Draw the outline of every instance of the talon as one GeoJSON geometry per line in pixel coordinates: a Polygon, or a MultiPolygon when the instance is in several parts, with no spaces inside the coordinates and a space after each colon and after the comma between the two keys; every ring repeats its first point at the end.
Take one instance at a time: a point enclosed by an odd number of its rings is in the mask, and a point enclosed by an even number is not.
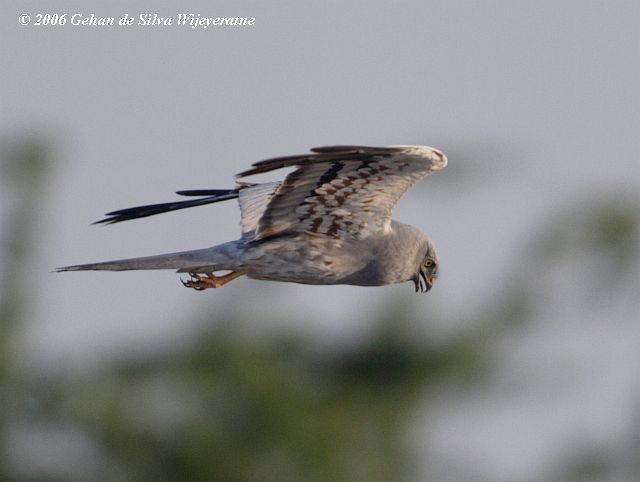
{"type": "Polygon", "coordinates": [[[219,288],[231,281],[248,273],[248,269],[243,269],[238,271],[233,271],[225,276],[217,276],[211,272],[204,275],[193,273],[189,273],[192,279],[185,281],[181,279],[182,284],[186,287],[191,288],[197,291],[202,291],[209,288],[219,288]]]}
{"type": "Polygon", "coordinates": [[[180,280],[184,287],[195,289],[193,290],[200,291],[206,288],[202,286],[202,278],[195,273],[188,273],[191,279],[183,280],[185,279],[180,279],[180,280]]]}

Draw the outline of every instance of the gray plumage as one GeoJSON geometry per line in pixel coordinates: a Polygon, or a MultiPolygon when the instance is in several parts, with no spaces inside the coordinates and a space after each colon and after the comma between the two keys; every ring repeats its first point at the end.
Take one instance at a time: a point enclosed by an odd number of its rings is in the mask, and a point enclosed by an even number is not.
{"type": "Polygon", "coordinates": [[[240,182],[231,190],[178,191],[183,196],[199,196],[195,199],[130,208],[112,212],[98,223],[109,224],[175,210],[237,198],[241,207],[241,238],[209,248],[145,257],[63,267],[56,271],[173,269],[191,274],[191,279],[182,283],[197,290],[218,287],[242,275],[255,279],[294,282],[308,284],[345,284],[365,286],[377,286],[413,280],[416,290],[428,291],[437,278],[439,261],[434,245],[419,229],[391,220],[392,211],[400,197],[419,180],[445,167],[448,159],[438,149],[422,146],[393,146],[387,147],[332,146],[312,149],[310,154],[276,158],[258,162],[236,177],[244,177],[290,166],[297,167],[283,181],[258,184],[240,182]],[[220,271],[232,272],[222,277],[212,274],[220,271]]]}

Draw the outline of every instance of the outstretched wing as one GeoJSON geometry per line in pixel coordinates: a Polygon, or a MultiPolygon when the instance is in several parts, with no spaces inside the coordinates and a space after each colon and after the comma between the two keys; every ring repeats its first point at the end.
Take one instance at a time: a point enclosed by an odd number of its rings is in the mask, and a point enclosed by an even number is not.
{"type": "Polygon", "coordinates": [[[275,158],[255,163],[252,168],[238,175],[242,177],[292,166],[298,167],[284,181],[260,184],[238,183],[235,189],[177,191],[182,196],[204,196],[197,199],[133,207],[108,213],[106,218],[96,222],[110,224],[176,210],[238,198],[241,211],[242,237],[247,240],[257,240],[288,232],[305,232],[337,238],[365,238],[376,232],[383,232],[389,229],[392,211],[399,198],[414,184],[424,177],[447,166],[447,159],[439,150],[421,146],[366,147],[359,146],[331,146],[311,149],[311,154],[275,158]]]}
{"type": "Polygon", "coordinates": [[[132,207],[114,211],[107,213],[105,218],[97,221],[91,224],[113,224],[134,219],[141,218],[172,211],[198,206],[214,203],[239,197],[238,188],[231,190],[200,190],[178,191],[177,194],[185,196],[207,196],[202,198],[185,201],[176,201],[164,203],[132,207]]]}
{"type": "Polygon", "coordinates": [[[231,199],[238,198],[241,214],[241,223],[242,237],[247,240],[253,239],[258,226],[258,222],[281,183],[280,181],[260,184],[239,183],[234,190],[221,190],[209,189],[176,191],[178,195],[200,197],[197,199],[139,206],[109,212],[104,219],[95,222],[92,224],[112,224],[129,220],[141,218],[172,211],[219,202],[231,199]]]}
{"type": "Polygon", "coordinates": [[[448,160],[439,150],[421,146],[366,147],[361,146],[331,146],[311,149],[311,154],[270,159],[253,164],[252,168],[237,175],[242,177],[266,172],[284,167],[297,166],[296,170],[291,173],[271,192],[258,221],[254,239],[258,240],[287,232],[306,232],[336,238],[366,238],[375,233],[386,232],[390,226],[392,211],[400,197],[412,186],[422,178],[446,166],[448,160]]]}

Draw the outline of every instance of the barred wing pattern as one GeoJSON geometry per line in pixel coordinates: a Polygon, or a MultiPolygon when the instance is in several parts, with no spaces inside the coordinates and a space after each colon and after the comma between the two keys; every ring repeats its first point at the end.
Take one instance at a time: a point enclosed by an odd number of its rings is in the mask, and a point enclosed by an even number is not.
{"type": "Polygon", "coordinates": [[[387,232],[389,228],[393,209],[400,198],[410,187],[426,176],[446,166],[446,159],[440,151],[428,147],[408,146],[394,146],[381,148],[352,146],[331,146],[311,149],[311,154],[270,159],[253,164],[252,168],[237,175],[242,177],[291,166],[298,167],[285,180],[263,195],[269,198],[258,221],[254,239],[258,240],[288,232],[305,232],[333,238],[349,238],[364,239],[372,235],[387,232]]]}

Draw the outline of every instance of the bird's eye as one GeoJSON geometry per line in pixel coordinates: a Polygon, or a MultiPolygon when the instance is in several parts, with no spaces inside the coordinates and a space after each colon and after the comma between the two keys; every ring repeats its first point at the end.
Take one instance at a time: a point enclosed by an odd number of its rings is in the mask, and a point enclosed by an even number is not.
{"type": "Polygon", "coordinates": [[[425,266],[428,268],[432,267],[434,264],[433,260],[429,259],[427,259],[425,263],[425,266]]]}

